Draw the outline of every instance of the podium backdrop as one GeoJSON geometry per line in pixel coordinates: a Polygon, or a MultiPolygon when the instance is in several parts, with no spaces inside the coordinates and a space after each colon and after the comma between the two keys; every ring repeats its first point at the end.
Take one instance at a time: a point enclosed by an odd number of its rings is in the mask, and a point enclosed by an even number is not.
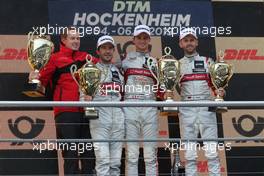
{"type": "MultiPolygon", "coordinates": [[[[26,55],[27,33],[37,28],[39,32],[45,28],[54,27],[54,31],[50,28],[50,32],[56,32],[56,28],[63,26],[76,25],[87,30],[85,35],[81,38],[81,49],[95,55],[96,42],[99,37],[104,34],[112,35],[116,41],[117,46],[115,58],[122,58],[125,53],[133,49],[132,36],[134,26],[143,22],[150,26],[153,34],[151,42],[151,54],[157,58],[163,55],[163,48],[167,46],[171,47],[173,55],[178,59],[184,56],[178,45],[178,37],[177,28],[191,26],[199,27],[203,32],[199,36],[199,54],[215,58],[219,49],[224,51],[226,61],[234,65],[235,73],[228,86],[226,100],[250,101],[264,99],[264,22],[264,0],[243,0],[234,2],[227,0],[198,0],[194,1],[188,0],[164,0],[136,1],[92,0],[88,1],[80,0],[1,0],[0,5],[1,14],[0,19],[0,100],[14,101],[19,100],[47,100],[43,98],[30,98],[21,94],[30,70],[26,55]],[[168,29],[174,29],[175,34],[168,33],[168,29]]],[[[33,144],[27,143],[0,143],[0,175],[28,175],[61,174],[61,159],[56,150],[43,151],[42,153],[33,150],[33,144]]],[[[41,108],[37,109],[29,108],[10,109],[2,108],[0,112],[0,138],[14,138],[29,139],[56,138],[53,114],[51,108],[41,108]]],[[[227,175],[232,173],[237,174],[256,172],[252,175],[264,175],[264,141],[255,141],[241,142],[231,142],[231,150],[220,151],[221,169],[227,175]]],[[[219,137],[264,137],[264,109],[247,109],[233,108],[226,113],[218,116],[219,137]]],[[[173,116],[166,117],[162,116],[159,118],[160,126],[159,133],[160,137],[179,137],[178,118],[173,116]]],[[[170,151],[166,150],[164,143],[159,143],[159,173],[165,175],[170,173],[170,151]]],[[[202,152],[199,152],[198,169],[201,174],[207,174],[207,163],[202,152]]],[[[55,50],[58,50],[59,39],[57,35],[51,35],[52,39],[56,46],[55,50]]],[[[140,160],[140,173],[144,172],[143,160],[140,160]]],[[[122,164],[122,173],[124,173],[124,158],[122,164]]]]}

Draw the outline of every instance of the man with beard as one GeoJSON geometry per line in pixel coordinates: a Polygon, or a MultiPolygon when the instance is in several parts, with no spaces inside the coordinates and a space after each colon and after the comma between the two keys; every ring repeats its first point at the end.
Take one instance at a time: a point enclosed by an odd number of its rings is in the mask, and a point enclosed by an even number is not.
{"type": "MultiPolygon", "coordinates": [[[[198,38],[194,29],[190,28],[185,28],[180,32],[179,45],[184,51],[184,57],[180,60],[181,68],[181,73],[182,77],[180,81],[180,93],[182,101],[201,101],[212,100],[213,98],[212,94],[213,94],[215,90],[211,83],[210,76],[208,70],[210,63],[214,61],[210,58],[201,56],[197,53],[196,49],[198,45],[198,38]]],[[[216,112],[210,112],[208,107],[179,107],[180,115],[179,113],[181,128],[183,132],[181,137],[186,139],[191,138],[197,138],[199,133],[203,139],[210,138],[217,139],[217,127],[216,112]]],[[[205,148],[205,155],[208,160],[208,165],[209,175],[220,176],[220,163],[217,150],[217,142],[213,141],[204,142],[205,148]]],[[[185,157],[187,161],[185,166],[186,174],[188,176],[198,175],[196,161],[197,157],[196,148],[196,142],[191,142],[187,141],[189,142],[185,142],[186,150],[185,157]]],[[[222,90],[219,92],[224,96],[224,91],[222,90]]]]}
{"type": "MultiPolygon", "coordinates": [[[[86,96],[82,93],[81,100],[90,101],[120,101],[123,81],[123,78],[118,69],[118,68],[111,63],[115,49],[114,39],[110,36],[105,35],[99,38],[97,44],[97,54],[99,55],[100,61],[96,65],[97,68],[101,70],[101,84],[99,90],[94,97],[86,96]]],[[[111,139],[116,140],[124,138],[124,115],[121,107],[97,107],[96,110],[99,111],[99,118],[90,121],[90,128],[92,139],[99,140],[106,140],[111,139]]],[[[94,142],[94,145],[96,145],[97,149],[95,149],[96,161],[96,175],[101,176],[112,175],[116,176],[120,175],[120,170],[122,150],[122,142],[94,142]]]]}

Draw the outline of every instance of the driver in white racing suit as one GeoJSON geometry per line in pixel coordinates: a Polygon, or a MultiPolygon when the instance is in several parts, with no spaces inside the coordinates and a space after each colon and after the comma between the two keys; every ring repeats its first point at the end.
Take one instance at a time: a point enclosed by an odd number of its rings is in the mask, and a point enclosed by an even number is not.
{"type": "MultiPolygon", "coordinates": [[[[213,60],[209,58],[201,56],[197,53],[196,48],[198,45],[198,38],[195,31],[191,28],[185,28],[180,32],[179,45],[184,51],[184,57],[180,61],[181,78],[180,83],[180,93],[182,101],[199,101],[212,100],[213,96],[212,95],[214,89],[211,82],[208,70],[210,62],[213,62],[213,60]]],[[[181,128],[183,131],[181,137],[185,139],[197,138],[199,133],[203,139],[210,138],[217,139],[217,126],[216,113],[209,111],[209,107],[179,107],[180,115],[179,113],[181,128]]],[[[217,146],[217,142],[213,141],[206,141],[208,142],[203,142],[205,150],[205,155],[208,161],[208,165],[209,175],[220,176],[220,163],[218,155],[217,146]]],[[[196,147],[196,142],[185,142],[187,148],[185,153],[186,163],[185,167],[187,176],[193,176],[198,175],[197,170],[197,166],[196,162],[197,156],[196,147]]],[[[222,90],[220,94],[225,94],[222,90]]]]}
{"type": "MultiPolygon", "coordinates": [[[[102,73],[101,78],[101,84],[99,90],[93,98],[89,96],[82,95],[80,100],[93,101],[120,101],[123,81],[123,77],[120,73],[118,68],[111,63],[115,49],[115,44],[113,38],[110,36],[103,36],[98,39],[97,46],[97,52],[100,57],[100,61],[95,65],[100,69],[102,73]]],[[[99,118],[95,120],[90,120],[90,130],[92,139],[107,139],[105,140],[111,139],[116,140],[120,139],[124,139],[124,114],[122,108],[118,107],[96,107],[96,110],[99,111],[99,118]]],[[[116,176],[120,175],[120,170],[122,150],[123,142],[94,142],[94,146],[96,146],[95,152],[96,160],[96,168],[95,166],[97,176],[115,175],[116,176]]]]}
{"type": "MultiPolygon", "coordinates": [[[[133,41],[137,51],[128,53],[126,57],[122,62],[122,68],[124,72],[125,88],[124,101],[156,101],[156,92],[151,89],[156,85],[155,79],[149,69],[147,62],[150,61],[154,64],[157,60],[153,58],[150,60],[148,60],[150,56],[149,52],[150,34],[150,30],[148,26],[144,25],[140,25],[135,27],[134,32],[134,36],[133,41]]],[[[124,107],[125,119],[125,135],[126,139],[140,139],[142,134],[143,139],[154,139],[158,137],[158,112],[157,108],[153,107],[124,107]]],[[[157,146],[156,142],[144,142],[143,145],[144,154],[145,170],[145,175],[150,176],[154,176],[158,174],[157,154],[156,150],[157,146]]],[[[138,142],[127,142],[127,161],[126,163],[127,175],[132,176],[138,175],[139,144],[138,142]]]]}

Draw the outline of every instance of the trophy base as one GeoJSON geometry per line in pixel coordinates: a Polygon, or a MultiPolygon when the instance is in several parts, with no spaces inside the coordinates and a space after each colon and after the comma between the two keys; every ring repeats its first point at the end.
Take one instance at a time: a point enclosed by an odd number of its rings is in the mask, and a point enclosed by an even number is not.
{"type": "MultiPolygon", "coordinates": [[[[161,111],[162,114],[167,113],[168,115],[175,114],[177,115],[179,111],[179,108],[177,107],[163,107],[162,106],[161,111]]],[[[174,100],[172,99],[168,99],[164,102],[174,102],[174,100]]]]}
{"type": "Polygon", "coordinates": [[[177,107],[163,107],[162,109],[161,107],[161,112],[171,112],[172,113],[179,112],[179,108],[177,107]]]}
{"type": "Polygon", "coordinates": [[[85,112],[84,113],[84,118],[92,120],[100,118],[99,117],[98,111],[93,108],[89,107],[84,108],[85,112]]]}
{"type": "MultiPolygon", "coordinates": [[[[215,107],[215,112],[218,113],[224,113],[228,111],[228,108],[226,107],[215,107]]],[[[221,98],[216,98],[215,101],[218,102],[222,102],[225,101],[221,98]]]]}
{"type": "Polygon", "coordinates": [[[228,108],[226,107],[217,107],[216,110],[217,113],[224,113],[228,111],[228,108]]]}
{"type": "Polygon", "coordinates": [[[164,112],[160,111],[159,115],[167,117],[165,116],[178,116],[178,112],[164,112]]]}
{"type": "Polygon", "coordinates": [[[45,87],[43,86],[39,83],[27,83],[25,87],[25,91],[21,92],[24,94],[28,96],[29,97],[45,97],[45,87]]]}

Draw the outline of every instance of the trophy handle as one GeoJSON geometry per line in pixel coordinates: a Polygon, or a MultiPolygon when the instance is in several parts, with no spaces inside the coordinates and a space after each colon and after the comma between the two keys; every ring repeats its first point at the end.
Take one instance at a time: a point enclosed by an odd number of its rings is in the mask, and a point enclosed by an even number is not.
{"type": "Polygon", "coordinates": [[[32,40],[35,33],[35,31],[32,32],[32,31],[28,33],[27,38],[28,36],[28,41],[31,41],[32,40]]]}
{"type": "Polygon", "coordinates": [[[231,69],[230,70],[230,78],[233,76],[234,72],[234,68],[233,64],[229,64],[231,69]]]}
{"type": "MultiPolygon", "coordinates": [[[[29,48],[32,41],[33,41],[34,31],[33,33],[32,31],[28,33],[27,37],[28,39],[27,44],[27,48],[29,48]]],[[[29,60],[30,59],[27,59],[28,62],[30,66],[33,70],[35,70],[33,66],[31,64],[29,60]]],[[[27,49],[27,58],[29,58],[30,53],[29,55],[29,49],[27,49]]]]}
{"type": "MultiPolygon", "coordinates": [[[[87,63],[93,65],[97,65],[92,62],[92,58],[93,58],[91,54],[87,54],[86,57],[86,61],[87,63]],[[89,58],[91,59],[88,59],[89,58]]],[[[106,74],[104,70],[102,70],[104,71],[100,70],[100,76],[102,73],[102,71],[105,76],[104,80],[101,82],[105,82],[105,80],[106,80],[108,76],[108,72],[106,70],[106,74]]],[[[100,84],[96,89],[93,95],[91,96],[95,96],[95,95],[98,91],[100,88],[100,84]]],[[[100,78],[101,80],[101,75],[100,78]]]]}
{"type": "Polygon", "coordinates": [[[73,79],[77,84],[80,88],[80,85],[75,76],[76,73],[77,75],[78,70],[76,69],[78,69],[76,65],[74,63],[70,68],[70,72],[73,79]]]}
{"type": "Polygon", "coordinates": [[[230,70],[230,74],[227,79],[228,79],[228,81],[225,87],[224,88],[228,86],[228,83],[229,81],[232,77],[234,73],[234,66],[231,64],[229,64],[230,70]]]}
{"type": "Polygon", "coordinates": [[[29,32],[27,36],[29,42],[30,41],[32,40],[33,32],[29,32]]]}
{"type": "MultiPolygon", "coordinates": [[[[158,78],[154,72],[152,71],[151,66],[148,58],[147,65],[147,66],[152,75],[156,81],[158,83],[155,85],[159,85],[159,83],[160,83],[158,78]]],[[[155,62],[156,72],[157,70],[157,75],[159,75],[159,71],[158,64],[159,63],[155,62]]]]}
{"type": "MultiPolygon", "coordinates": [[[[177,85],[180,87],[181,87],[181,81],[184,75],[182,74],[181,73],[176,84],[175,85],[175,89],[177,90],[177,87],[176,89],[177,85]]],[[[178,93],[179,95],[179,92],[177,91],[178,93]]]]}
{"type": "Polygon", "coordinates": [[[28,40],[28,45],[30,42],[31,40],[32,42],[33,37],[36,32],[37,31],[32,31],[34,32],[30,31],[27,36],[28,40]]]}

